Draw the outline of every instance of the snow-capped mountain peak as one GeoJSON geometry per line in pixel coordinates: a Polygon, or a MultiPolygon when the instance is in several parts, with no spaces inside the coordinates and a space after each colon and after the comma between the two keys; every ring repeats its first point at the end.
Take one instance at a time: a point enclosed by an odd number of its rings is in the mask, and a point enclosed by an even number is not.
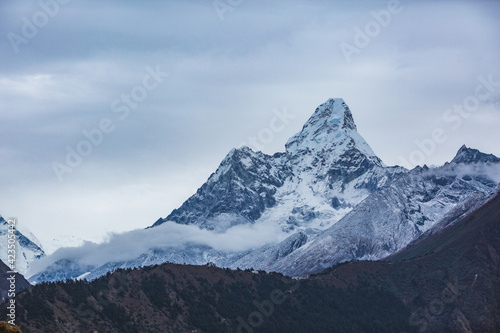
{"type": "Polygon", "coordinates": [[[457,164],[462,164],[481,163],[479,162],[488,163],[496,163],[500,162],[500,158],[499,158],[492,154],[487,154],[483,153],[476,149],[469,148],[464,144],[458,151],[456,155],[451,162],[457,164]]]}
{"type": "MultiPolygon", "coordinates": [[[[358,133],[351,111],[342,98],[329,99],[317,108],[298,134],[294,135],[286,145],[286,153],[278,153],[272,156],[243,147],[231,150],[204,185],[178,209],[165,218],[157,221],[154,226],[170,221],[183,224],[195,224],[201,227],[213,230],[225,229],[229,226],[257,221],[261,218],[280,222],[286,229],[309,223],[313,216],[321,216],[330,224],[335,222],[370,193],[390,181],[394,175],[404,171],[397,168],[386,168],[366,142],[358,133]]],[[[322,221],[318,225],[327,226],[322,221]]]]}
{"type": "Polygon", "coordinates": [[[305,124],[300,132],[290,138],[286,145],[287,153],[293,156],[301,156],[305,154],[313,154],[328,158],[328,160],[334,160],[343,155],[347,151],[357,150],[379,166],[383,164],[370,147],[357,131],[357,128],[350,110],[342,98],[330,98],[316,109],[314,113],[305,124]]]}

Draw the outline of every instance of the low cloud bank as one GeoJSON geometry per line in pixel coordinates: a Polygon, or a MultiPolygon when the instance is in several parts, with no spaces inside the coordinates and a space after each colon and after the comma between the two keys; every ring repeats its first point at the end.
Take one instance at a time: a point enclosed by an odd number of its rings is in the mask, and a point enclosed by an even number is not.
{"type": "Polygon", "coordinates": [[[111,234],[106,242],[98,244],[86,241],[81,247],[61,248],[52,254],[32,264],[29,274],[31,276],[43,271],[53,264],[61,260],[72,261],[81,265],[98,267],[109,262],[116,262],[136,259],[142,254],[154,249],[182,249],[189,244],[208,246],[215,250],[227,252],[238,252],[257,248],[266,244],[278,242],[285,238],[286,234],[275,224],[263,223],[239,225],[229,228],[223,232],[218,232],[204,229],[191,225],[184,225],[171,222],[167,222],[155,228],[135,230],[118,234],[111,234]]]}
{"type": "MultiPolygon", "coordinates": [[[[496,183],[500,183],[500,164],[487,164],[480,163],[476,164],[457,164],[459,165],[450,164],[441,168],[440,169],[438,174],[445,176],[456,176],[462,178],[465,176],[481,176],[486,177],[490,179],[496,183]]],[[[428,171],[430,175],[436,174],[436,169],[428,171]]]]}

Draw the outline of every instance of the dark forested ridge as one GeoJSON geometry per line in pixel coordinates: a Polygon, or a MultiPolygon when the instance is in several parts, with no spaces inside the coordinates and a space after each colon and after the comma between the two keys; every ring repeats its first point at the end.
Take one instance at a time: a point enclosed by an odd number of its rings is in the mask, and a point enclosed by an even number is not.
{"type": "Polygon", "coordinates": [[[361,285],[354,288],[336,288],[325,286],[313,280],[295,280],[276,273],[225,270],[215,267],[166,264],[139,270],[118,271],[89,283],[85,281],[72,281],[37,285],[18,296],[18,321],[24,332],[144,332],[350,332],[406,329],[410,313],[398,298],[380,285],[373,284],[367,275],[361,285]]]}
{"type": "Polygon", "coordinates": [[[277,332],[500,332],[500,276],[499,272],[500,244],[500,197],[496,196],[468,217],[418,243],[385,261],[342,263],[307,279],[297,280],[275,273],[225,270],[216,267],[167,264],[135,270],[120,270],[91,282],[77,281],[42,284],[29,288],[17,296],[17,321],[25,332],[277,332]]]}

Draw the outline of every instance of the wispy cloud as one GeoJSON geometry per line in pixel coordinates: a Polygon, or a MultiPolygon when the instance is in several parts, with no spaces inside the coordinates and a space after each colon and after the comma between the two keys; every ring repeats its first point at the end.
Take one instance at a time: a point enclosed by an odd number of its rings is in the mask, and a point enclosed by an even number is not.
{"type": "Polygon", "coordinates": [[[154,249],[182,249],[188,245],[194,245],[207,246],[217,251],[230,252],[238,252],[257,248],[266,244],[283,240],[286,236],[277,224],[267,223],[248,224],[234,226],[222,232],[211,231],[191,225],[183,225],[171,222],[167,222],[157,227],[149,229],[135,230],[118,234],[110,234],[107,240],[102,243],[85,242],[81,247],[60,248],[52,254],[34,263],[29,272],[30,276],[42,271],[59,260],[68,260],[80,265],[97,267],[109,262],[118,262],[136,259],[142,254],[154,249]]]}

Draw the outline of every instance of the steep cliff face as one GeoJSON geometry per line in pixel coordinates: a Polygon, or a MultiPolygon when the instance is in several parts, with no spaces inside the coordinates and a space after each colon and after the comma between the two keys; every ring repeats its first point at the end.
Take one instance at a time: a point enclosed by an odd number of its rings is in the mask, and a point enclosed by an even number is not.
{"type": "Polygon", "coordinates": [[[282,161],[282,155],[269,156],[260,152],[257,153],[246,147],[239,149],[233,149],[222,162],[216,172],[212,174],[206,183],[178,209],[174,210],[167,218],[158,220],[153,226],[157,226],[169,221],[184,224],[195,224],[203,228],[223,230],[237,224],[253,222],[261,217],[263,211],[276,205],[275,195],[278,188],[282,186],[286,178],[290,175],[290,171],[282,161]]]}

